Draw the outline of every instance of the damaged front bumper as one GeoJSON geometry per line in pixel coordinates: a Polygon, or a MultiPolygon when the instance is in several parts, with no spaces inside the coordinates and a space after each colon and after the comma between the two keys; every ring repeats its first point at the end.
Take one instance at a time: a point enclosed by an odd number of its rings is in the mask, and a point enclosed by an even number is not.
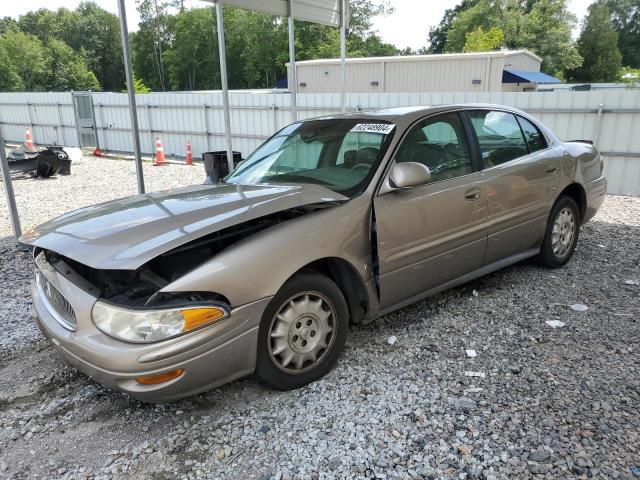
{"type": "Polygon", "coordinates": [[[255,369],[258,332],[260,320],[270,297],[233,309],[228,318],[196,331],[172,339],[150,344],[134,344],[113,339],[97,329],[91,318],[91,310],[97,298],[84,291],[55,271],[47,271],[46,276],[48,281],[68,301],[72,302],[76,323],[74,331],[62,323],[53,305],[48,300],[37,280],[32,281],[32,295],[40,329],[66,361],[100,383],[112,388],[125,392],[141,400],[151,402],[166,402],[173,401],[211,389],[252,373],[255,369]],[[184,371],[180,376],[165,382],[151,385],[139,383],[136,378],[159,374],[179,369],[184,371]]]}

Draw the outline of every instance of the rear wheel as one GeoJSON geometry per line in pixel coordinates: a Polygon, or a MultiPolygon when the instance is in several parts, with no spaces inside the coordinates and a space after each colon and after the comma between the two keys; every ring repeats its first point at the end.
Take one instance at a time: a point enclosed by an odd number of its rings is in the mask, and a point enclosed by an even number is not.
{"type": "Polygon", "coordinates": [[[579,237],[580,215],[578,207],[576,203],[571,197],[565,196],[561,196],[555,204],[550,214],[545,235],[538,260],[541,265],[548,268],[558,268],[567,263],[573,254],[579,237]]]}
{"type": "Polygon", "coordinates": [[[298,388],[322,377],[333,368],[344,346],[348,328],[348,308],[342,292],[332,280],[323,275],[315,273],[304,273],[295,276],[282,287],[266,308],[260,325],[256,372],[259,378],[272,387],[283,390],[298,388]]]}

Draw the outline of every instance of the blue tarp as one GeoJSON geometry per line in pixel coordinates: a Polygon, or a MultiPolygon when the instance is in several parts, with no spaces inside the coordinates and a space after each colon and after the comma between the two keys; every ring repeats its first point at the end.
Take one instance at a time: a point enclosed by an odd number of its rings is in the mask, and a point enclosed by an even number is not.
{"type": "Polygon", "coordinates": [[[561,80],[541,72],[512,70],[503,70],[502,83],[526,83],[549,84],[561,83],[561,80]]]}

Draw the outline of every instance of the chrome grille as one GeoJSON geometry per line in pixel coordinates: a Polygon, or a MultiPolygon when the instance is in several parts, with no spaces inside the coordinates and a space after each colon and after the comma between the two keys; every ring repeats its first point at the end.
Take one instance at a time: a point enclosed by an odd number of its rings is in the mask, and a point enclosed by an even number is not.
{"type": "Polygon", "coordinates": [[[41,295],[47,308],[54,318],[64,327],[70,330],[75,330],[77,325],[75,313],[71,305],[59,291],[40,271],[36,271],[36,281],[41,295]]]}

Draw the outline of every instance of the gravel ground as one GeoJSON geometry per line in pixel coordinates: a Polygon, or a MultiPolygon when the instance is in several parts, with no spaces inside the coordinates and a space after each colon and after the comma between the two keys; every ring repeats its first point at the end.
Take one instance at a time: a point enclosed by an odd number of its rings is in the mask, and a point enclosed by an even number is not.
{"type": "MultiPolygon", "coordinates": [[[[559,271],[544,270],[525,262],[413,305],[369,324],[352,328],[346,350],[335,370],[322,380],[292,393],[273,391],[250,378],[172,405],[148,405],[102,387],[61,362],[36,329],[27,288],[32,270],[28,252],[15,247],[10,237],[0,240],[0,478],[230,478],[234,479],[379,478],[639,478],[640,470],[640,199],[610,196],[595,219],[582,228],[580,243],[572,261],[559,271]],[[578,302],[589,307],[586,312],[574,312],[569,306],[578,302]],[[565,326],[553,329],[545,321],[564,321],[565,326]],[[475,349],[477,356],[470,359],[464,350],[475,349]]],[[[59,179],[15,182],[25,227],[76,207],[112,198],[115,190],[127,194],[136,191],[132,162],[90,159],[75,167],[73,176],[59,179]],[[90,164],[97,178],[87,179],[90,164]]],[[[202,180],[202,167],[145,167],[150,190],[202,180]]],[[[0,237],[10,235],[5,205],[0,203],[0,237]]]]}

